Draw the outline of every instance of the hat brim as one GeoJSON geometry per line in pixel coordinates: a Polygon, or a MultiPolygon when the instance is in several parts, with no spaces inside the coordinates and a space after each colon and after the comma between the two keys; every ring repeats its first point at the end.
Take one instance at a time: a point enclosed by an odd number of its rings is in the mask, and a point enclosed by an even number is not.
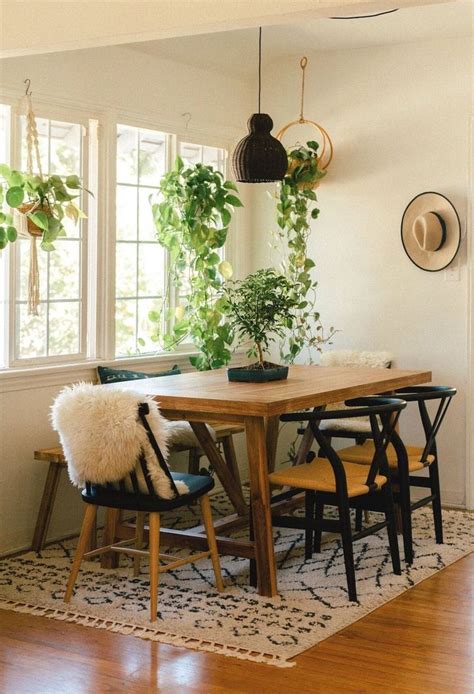
{"type": "Polygon", "coordinates": [[[418,195],[409,203],[403,215],[401,225],[401,238],[404,249],[411,261],[418,267],[426,271],[435,272],[442,270],[450,264],[459,250],[461,239],[461,229],[460,220],[456,210],[450,201],[443,194],[432,192],[426,192],[418,195]],[[446,226],[446,239],[441,249],[434,252],[422,251],[416,241],[412,232],[414,221],[420,215],[430,211],[435,212],[442,216],[446,226]]]}

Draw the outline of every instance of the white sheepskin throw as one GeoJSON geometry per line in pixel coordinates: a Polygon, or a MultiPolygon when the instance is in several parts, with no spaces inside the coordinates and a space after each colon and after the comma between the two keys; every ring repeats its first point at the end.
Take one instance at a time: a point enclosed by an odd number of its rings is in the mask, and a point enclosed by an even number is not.
{"type": "Polygon", "coordinates": [[[393,354],[387,351],[363,351],[341,350],[332,350],[322,354],[320,362],[321,366],[335,366],[360,367],[383,368],[390,368],[394,358],[393,354]]]}
{"type": "MultiPolygon", "coordinates": [[[[138,404],[145,401],[149,407],[148,422],[164,458],[168,455],[167,421],[160,413],[156,401],[129,390],[116,390],[103,386],[83,383],[64,388],[55,400],[51,410],[51,420],[54,429],[58,432],[68,466],[69,477],[76,486],[83,487],[86,481],[96,484],[115,483],[125,478],[135,469],[141,493],[149,492],[139,464],[140,453],[144,453],[148,472],[156,492],[161,498],[170,499],[175,496],[169,480],[159,464],[138,414],[138,404]]],[[[189,491],[185,483],[175,482],[180,495],[189,491]]],[[[130,482],[126,491],[133,491],[130,482]]]]}

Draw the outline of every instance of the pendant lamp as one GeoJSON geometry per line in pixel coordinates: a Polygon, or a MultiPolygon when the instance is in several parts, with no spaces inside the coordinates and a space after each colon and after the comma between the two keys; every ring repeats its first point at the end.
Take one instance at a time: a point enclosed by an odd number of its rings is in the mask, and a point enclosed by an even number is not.
{"type": "Polygon", "coordinates": [[[248,120],[248,126],[249,134],[238,143],[234,151],[232,163],[235,177],[238,182],[250,183],[269,182],[282,180],[286,174],[288,166],[288,160],[286,151],[281,142],[271,135],[273,124],[271,117],[267,114],[260,112],[261,85],[261,60],[262,30],[260,26],[259,31],[258,95],[258,113],[254,113],[248,120]]]}

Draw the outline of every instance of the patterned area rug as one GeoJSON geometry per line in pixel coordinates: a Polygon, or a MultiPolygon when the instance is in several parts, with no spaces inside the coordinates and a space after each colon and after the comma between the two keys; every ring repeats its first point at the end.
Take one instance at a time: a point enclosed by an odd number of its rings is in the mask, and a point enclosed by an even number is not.
{"type": "MultiPolygon", "coordinates": [[[[160,576],[159,609],[158,621],[153,626],[148,620],[148,574],[145,560],[139,577],[133,578],[130,560],[121,554],[121,569],[103,571],[96,561],[84,562],[78,578],[75,595],[67,608],[62,601],[75,543],[71,541],[50,545],[39,559],[31,552],[0,563],[0,608],[35,614],[194,649],[216,652],[234,657],[286,667],[294,665],[290,659],[347,626],[473,550],[474,516],[458,511],[444,511],[445,545],[437,545],[433,538],[432,516],[427,508],[414,514],[415,564],[398,576],[392,575],[385,531],[354,544],[359,603],[348,602],[343,557],[339,541],[331,535],[324,535],[322,553],[305,562],[303,533],[297,530],[275,529],[280,597],[273,599],[260,597],[248,584],[248,560],[223,556],[222,565],[226,591],[220,594],[215,591],[211,566],[207,559],[160,576]]],[[[186,516],[167,514],[162,523],[169,527],[190,527],[198,522],[197,508],[191,508],[186,516]]],[[[227,514],[228,508],[222,494],[213,497],[214,517],[227,514]]]]}

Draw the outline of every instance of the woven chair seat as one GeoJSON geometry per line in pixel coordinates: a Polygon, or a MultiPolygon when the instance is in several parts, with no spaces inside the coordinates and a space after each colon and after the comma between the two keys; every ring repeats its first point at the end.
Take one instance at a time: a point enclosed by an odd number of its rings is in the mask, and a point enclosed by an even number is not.
{"type": "MultiPolygon", "coordinates": [[[[370,440],[361,445],[356,445],[338,450],[338,453],[344,461],[361,465],[371,465],[374,454],[374,442],[370,440]]],[[[422,469],[428,465],[434,462],[434,456],[428,454],[426,464],[420,462],[423,451],[423,447],[411,446],[406,446],[408,461],[409,472],[414,472],[422,469]]],[[[395,449],[390,443],[387,449],[387,457],[390,468],[395,469],[399,466],[395,449]]]]}
{"type": "MultiPolygon", "coordinates": [[[[286,468],[273,473],[269,477],[271,483],[281,485],[322,492],[336,493],[336,482],[332,466],[326,458],[316,458],[310,463],[286,468]]],[[[347,483],[348,497],[354,497],[364,495],[370,491],[366,483],[367,477],[367,471],[359,465],[343,461],[347,483]]],[[[386,476],[376,475],[374,483],[379,490],[387,481],[386,476]]]]}

